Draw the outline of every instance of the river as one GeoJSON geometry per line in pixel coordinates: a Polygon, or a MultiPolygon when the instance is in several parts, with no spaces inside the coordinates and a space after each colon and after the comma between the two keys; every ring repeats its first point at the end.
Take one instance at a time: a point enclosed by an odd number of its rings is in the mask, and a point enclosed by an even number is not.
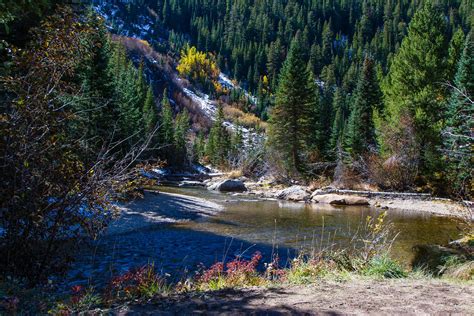
{"type": "MultiPolygon", "coordinates": [[[[85,283],[103,284],[112,276],[123,272],[130,268],[153,263],[156,269],[176,280],[186,275],[191,275],[201,264],[208,266],[217,261],[232,259],[238,255],[249,257],[256,251],[261,251],[264,261],[270,261],[273,255],[278,254],[283,266],[300,250],[307,251],[317,250],[323,247],[347,247],[356,231],[360,229],[367,216],[376,216],[382,211],[369,207],[333,207],[329,205],[299,203],[254,199],[250,197],[216,193],[200,188],[173,188],[161,187],[161,194],[146,193],[145,198],[125,205],[129,211],[112,226],[107,234],[82,248],[67,278],[70,284],[85,283]]],[[[389,210],[386,220],[392,223],[394,232],[399,234],[391,249],[392,256],[408,266],[413,257],[412,246],[436,243],[443,244],[457,237],[457,220],[421,212],[389,210]]]]}

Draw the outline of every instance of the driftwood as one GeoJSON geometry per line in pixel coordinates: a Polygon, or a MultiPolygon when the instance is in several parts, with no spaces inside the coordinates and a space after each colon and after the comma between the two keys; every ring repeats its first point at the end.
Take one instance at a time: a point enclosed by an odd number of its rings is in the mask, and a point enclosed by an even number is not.
{"type": "Polygon", "coordinates": [[[432,198],[432,195],[428,193],[393,192],[384,192],[372,191],[352,190],[338,189],[332,188],[330,189],[324,189],[315,191],[312,195],[334,194],[338,194],[355,195],[370,197],[380,197],[393,198],[398,197],[403,198],[405,197],[423,199],[428,199],[432,198]]]}

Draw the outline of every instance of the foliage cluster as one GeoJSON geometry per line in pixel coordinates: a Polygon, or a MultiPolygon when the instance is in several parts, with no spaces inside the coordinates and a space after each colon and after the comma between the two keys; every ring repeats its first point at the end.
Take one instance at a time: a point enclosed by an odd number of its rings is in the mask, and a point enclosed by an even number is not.
{"type": "Polygon", "coordinates": [[[15,44],[6,43],[10,56],[10,66],[2,69],[0,98],[2,99],[0,132],[1,138],[2,171],[0,226],[1,276],[14,275],[26,278],[32,284],[45,281],[50,274],[64,272],[72,257],[75,246],[84,238],[97,236],[114,216],[115,210],[111,203],[118,195],[132,190],[131,185],[137,184],[135,168],[139,160],[158,161],[165,159],[163,147],[172,146],[173,152],[169,163],[184,163],[186,159],[186,143],[190,120],[185,113],[179,114],[174,124],[172,109],[164,106],[160,115],[151,87],[146,83],[143,64],[135,67],[121,44],[111,41],[102,19],[93,14],[77,14],[67,7],[59,7],[55,13],[44,18],[39,27],[29,29],[27,40],[15,44]],[[160,124],[165,116],[172,124],[160,124]],[[162,126],[170,129],[164,132],[162,126]]]}
{"type": "Polygon", "coordinates": [[[214,87],[216,91],[221,89],[217,81],[220,71],[212,55],[197,50],[194,46],[190,47],[188,46],[181,51],[181,55],[178,66],[176,68],[181,76],[190,80],[207,88],[214,87]]]}

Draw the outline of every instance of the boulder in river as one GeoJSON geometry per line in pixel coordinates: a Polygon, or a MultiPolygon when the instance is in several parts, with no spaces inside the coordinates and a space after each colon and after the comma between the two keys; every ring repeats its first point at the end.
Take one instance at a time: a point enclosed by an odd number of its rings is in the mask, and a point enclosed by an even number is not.
{"type": "Polygon", "coordinates": [[[223,192],[242,192],[247,191],[247,189],[244,183],[245,182],[243,182],[239,180],[234,180],[229,179],[221,181],[220,181],[209,186],[208,189],[211,190],[223,192]]]}
{"type": "Polygon", "coordinates": [[[295,185],[288,188],[286,188],[277,192],[276,195],[277,198],[292,201],[305,201],[309,200],[311,196],[310,193],[308,193],[304,187],[295,185]]]}
{"type": "Polygon", "coordinates": [[[361,197],[335,194],[313,194],[311,198],[314,202],[315,202],[334,205],[344,206],[369,205],[369,203],[367,199],[361,197]]]}

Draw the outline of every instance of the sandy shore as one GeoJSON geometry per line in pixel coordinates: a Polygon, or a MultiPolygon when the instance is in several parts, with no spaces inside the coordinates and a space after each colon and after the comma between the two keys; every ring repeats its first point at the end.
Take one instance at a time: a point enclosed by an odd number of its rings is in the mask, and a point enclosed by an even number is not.
{"type": "Polygon", "coordinates": [[[408,211],[426,212],[442,216],[469,218],[472,220],[473,213],[472,206],[470,207],[454,201],[443,199],[430,199],[424,200],[405,198],[406,199],[396,198],[389,199],[381,198],[370,198],[369,203],[374,206],[389,210],[392,209],[398,209],[408,211]]]}
{"type": "Polygon", "coordinates": [[[201,198],[178,194],[161,192],[145,191],[145,198],[132,201],[131,202],[119,205],[120,211],[120,217],[111,224],[107,231],[107,235],[120,234],[132,231],[135,231],[159,224],[166,224],[183,222],[191,220],[195,220],[201,217],[206,217],[214,215],[223,209],[221,205],[201,198]]]}

